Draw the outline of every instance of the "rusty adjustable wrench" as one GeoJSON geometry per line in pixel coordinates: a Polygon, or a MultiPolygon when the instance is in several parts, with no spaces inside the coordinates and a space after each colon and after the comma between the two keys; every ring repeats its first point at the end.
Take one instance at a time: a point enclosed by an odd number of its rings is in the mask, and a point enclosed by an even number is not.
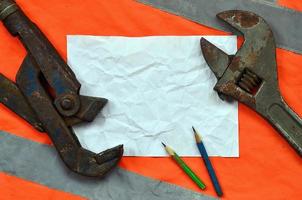
{"type": "Polygon", "coordinates": [[[2,103],[29,123],[39,131],[44,131],[48,134],[62,159],[68,168],[77,173],[85,176],[102,177],[118,164],[123,154],[123,146],[121,145],[97,154],[90,151],[82,147],[71,127],[73,125],[85,122],[91,122],[107,103],[107,99],[80,95],[79,92],[81,86],[72,70],[60,56],[56,50],[39,29],[22,11],[20,7],[16,4],[14,0],[0,0],[0,19],[11,34],[19,38],[22,43],[27,50],[27,54],[18,72],[15,84],[0,73],[0,103],[2,103]]]}
{"type": "Polygon", "coordinates": [[[302,157],[302,120],[285,102],[281,96],[278,84],[276,60],[276,47],[272,31],[263,18],[251,12],[236,10],[231,10],[217,14],[218,18],[237,30],[244,35],[245,40],[242,46],[235,55],[228,55],[202,37],[201,42],[201,47],[205,60],[217,78],[218,81],[214,88],[222,99],[227,100],[235,99],[250,107],[266,119],[288,142],[302,157]]]}

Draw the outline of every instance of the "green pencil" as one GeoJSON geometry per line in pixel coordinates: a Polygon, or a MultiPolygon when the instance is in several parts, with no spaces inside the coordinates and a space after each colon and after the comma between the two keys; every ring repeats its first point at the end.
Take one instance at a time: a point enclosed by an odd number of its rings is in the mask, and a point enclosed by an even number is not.
{"type": "Polygon", "coordinates": [[[170,156],[172,156],[172,157],[177,163],[191,179],[203,190],[207,187],[206,186],[196,174],[192,171],[178,155],[174,150],[167,146],[163,143],[162,143],[165,148],[165,149],[170,156]]]}

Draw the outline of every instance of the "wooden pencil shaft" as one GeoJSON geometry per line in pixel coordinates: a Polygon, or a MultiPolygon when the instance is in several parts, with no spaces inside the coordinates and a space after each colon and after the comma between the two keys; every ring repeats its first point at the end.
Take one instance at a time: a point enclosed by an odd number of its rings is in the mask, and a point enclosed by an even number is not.
{"type": "Polygon", "coordinates": [[[173,151],[173,149],[167,146],[163,143],[162,143],[164,147],[167,152],[176,162],[182,169],[202,190],[206,188],[205,184],[201,181],[199,177],[194,173],[176,153],[176,152],[173,151]]]}
{"type": "Polygon", "coordinates": [[[185,172],[203,191],[206,187],[206,186],[196,174],[192,171],[178,155],[174,152],[174,155],[172,155],[173,158],[185,172]]]}
{"type": "Polygon", "coordinates": [[[205,164],[210,177],[213,184],[216,192],[218,196],[222,196],[223,194],[222,190],[219,183],[214,169],[211,163],[206,150],[204,145],[201,140],[201,142],[197,143],[198,148],[201,154],[203,160],[205,164]]]}

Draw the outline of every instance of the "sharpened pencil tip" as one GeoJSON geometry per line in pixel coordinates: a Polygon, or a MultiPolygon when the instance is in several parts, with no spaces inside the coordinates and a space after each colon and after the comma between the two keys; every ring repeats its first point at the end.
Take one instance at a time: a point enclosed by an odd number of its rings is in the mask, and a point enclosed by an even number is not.
{"type": "Polygon", "coordinates": [[[192,125],[193,132],[196,133],[196,131],[194,127],[192,125]]]}
{"type": "Polygon", "coordinates": [[[195,136],[196,142],[199,143],[201,142],[201,137],[198,133],[192,125],[192,128],[195,136]]]}
{"type": "Polygon", "coordinates": [[[167,146],[162,142],[162,144],[165,148],[167,146]]]}

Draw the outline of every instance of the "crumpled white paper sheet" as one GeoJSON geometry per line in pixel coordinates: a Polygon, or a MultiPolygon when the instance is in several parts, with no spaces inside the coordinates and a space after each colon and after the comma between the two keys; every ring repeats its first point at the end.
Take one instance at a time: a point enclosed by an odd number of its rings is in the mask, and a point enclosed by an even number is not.
{"type": "MultiPolygon", "coordinates": [[[[103,97],[110,100],[106,106],[93,122],[75,127],[75,132],[83,146],[95,152],[99,152],[119,144],[124,144],[125,156],[168,156],[161,144],[163,142],[170,146],[181,156],[200,156],[195,141],[191,127],[194,126],[201,134],[209,155],[215,156],[234,157],[239,157],[238,132],[238,107],[236,102],[231,104],[220,100],[213,88],[217,80],[205,62],[200,49],[200,36],[178,36],[132,37],[82,36],[68,36],[68,61],[80,82],[82,83],[81,94],[85,95],[103,97]]],[[[228,53],[233,55],[237,50],[237,41],[235,36],[206,36],[207,39],[228,53]]]]}

